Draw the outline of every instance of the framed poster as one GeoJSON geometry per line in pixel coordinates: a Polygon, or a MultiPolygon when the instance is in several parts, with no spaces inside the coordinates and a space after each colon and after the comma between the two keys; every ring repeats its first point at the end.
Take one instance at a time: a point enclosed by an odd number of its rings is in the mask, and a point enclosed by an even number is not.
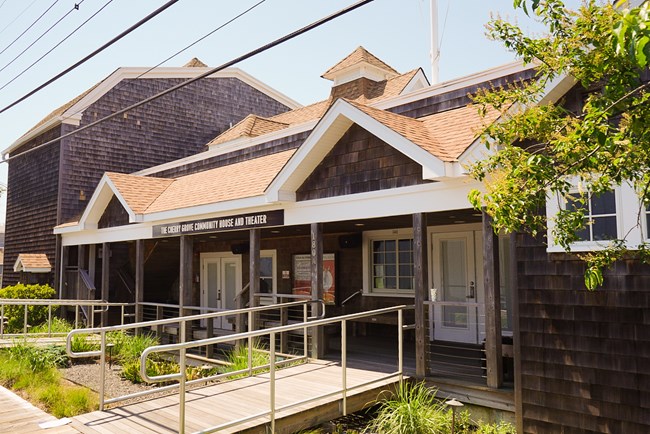
{"type": "MultiPolygon", "coordinates": [[[[311,295],[311,254],[299,254],[293,256],[293,294],[311,295]]],[[[323,254],[323,297],[326,304],[334,304],[336,299],[336,258],[334,253],[323,254]]]]}

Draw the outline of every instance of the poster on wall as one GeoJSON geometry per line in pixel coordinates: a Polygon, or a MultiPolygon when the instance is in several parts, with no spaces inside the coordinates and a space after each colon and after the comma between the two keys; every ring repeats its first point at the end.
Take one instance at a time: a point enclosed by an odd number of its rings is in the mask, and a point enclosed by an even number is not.
{"type": "MultiPolygon", "coordinates": [[[[300,254],[293,256],[293,294],[300,295],[311,295],[311,254],[300,254]]],[[[335,304],[336,279],[335,258],[335,253],[323,254],[323,282],[324,300],[326,304],[335,304]]]]}

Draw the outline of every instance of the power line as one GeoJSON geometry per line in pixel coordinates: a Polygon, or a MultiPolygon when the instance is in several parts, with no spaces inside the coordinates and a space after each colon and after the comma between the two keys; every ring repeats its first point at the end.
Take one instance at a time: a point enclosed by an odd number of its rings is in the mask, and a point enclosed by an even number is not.
{"type": "Polygon", "coordinates": [[[14,156],[7,157],[0,161],[0,163],[7,162],[41,148],[60,141],[65,138],[70,137],[78,133],[144,105],[175,91],[243,61],[321,26],[358,8],[374,1],[375,0],[362,0],[312,23],[249,52],[201,74],[169,88],[143,100],[113,113],[93,122],[68,133],[62,135],[57,138],[31,148],[14,156]]]}
{"type": "Polygon", "coordinates": [[[0,110],[1,113],[18,104],[62,77],[101,52],[150,20],[180,0],[170,0],[162,6],[106,43],[74,64],[26,94],[0,110]]]}
{"type": "MultiPolygon", "coordinates": [[[[134,77],[134,81],[142,77],[195,45],[248,13],[266,1],[267,0],[261,0],[256,3],[227,21],[191,43],[143,72],[134,77]]],[[[133,82],[129,81],[122,81],[113,90],[117,90],[121,89],[128,84],[133,86],[133,82]]],[[[72,113],[64,119],[68,119],[83,111],[86,108],[79,108],[76,112],[72,113]]],[[[0,90],[4,89],[3,85],[0,90]]]]}
{"type": "Polygon", "coordinates": [[[0,55],[2,54],[16,42],[40,20],[49,10],[57,4],[59,0],[55,0],[43,13],[18,36],[6,47],[1,51],[0,50],[0,55]]]}
{"type": "Polygon", "coordinates": [[[21,17],[37,0],[32,0],[32,2],[17,15],[13,20],[0,30],[0,34],[4,33],[5,30],[9,27],[21,17]]]}
{"type": "MultiPolygon", "coordinates": [[[[110,0],[103,5],[100,9],[93,14],[53,47],[22,71],[13,78],[0,87],[0,90],[2,90],[29,70],[58,47],[81,28],[110,4],[114,0],[110,0]]],[[[5,69],[3,67],[0,72],[5,69]]],[[[79,5],[82,3],[80,1],[79,5]]]]}
{"type": "Polygon", "coordinates": [[[85,0],[81,0],[80,2],[75,4],[71,10],[70,10],[60,18],[53,24],[35,40],[24,49],[8,63],[4,67],[0,68],[0,73],[12,64],[19,58],[29,49],[41,39],[48,33],[57,25],[70,14],[76,10],[79,10],[80,6],[85,0]]]}

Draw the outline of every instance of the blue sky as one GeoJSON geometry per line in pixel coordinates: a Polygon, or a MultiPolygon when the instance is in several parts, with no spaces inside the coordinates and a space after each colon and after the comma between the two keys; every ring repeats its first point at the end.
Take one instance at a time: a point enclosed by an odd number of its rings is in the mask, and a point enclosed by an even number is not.
{"type": "MultiPolygon", "coordinates": [[[[321,78],[320,74],[361,45],[402,73],[421,66],[430,77],[430,23],[429,0],[377,0],[292,41],[268,51],[237,66],[304,105],[327,98],[331,83],[321,78]]],[[[181,0],[157,17],[60,80],[0,116],[0,149],[4,149],[51,111],[104,78],[120,66],[152,66],[254,4],[258,0],[181,0]]],[[[467,75],[514,60],[514,56],[497,43],[486,39],[484,26],[493,13],[515,21],[530,32],[541,32],[542,28],[522,13],[513,11],[511,0],[438,0],[441,81],[467,75]]],[[[352,0],[267,0],[247,15],[170,61],[163,66],[181,66],[194,56],[210,66],[216,66],[350,4],[352,0]]],[[[22,76],[0,91],[0,106],[5,106],[86,55],[164,3],[164,0],[113,0],[106,8],[67,41],[22,76]]],[[[13,78],[105,4],[109,0],[83,0],[80,6],[23,55],[0,73],[0,87],[13,78]]],[[[0,0],[0,52],[45,11],[55,0],[0,0]]],[[[80,0],[59,0],[39,22],[0,56],[0,69],[7,64],[80,0]]],[[[6,164],[0,164],[0,182],[6,183],[6,164]]],[[[4,197],[0,209],[0,221],[4,221],[4,197]]],[[[575,7],[579,0],[568,0],[567,5],[575,7]]]]}

